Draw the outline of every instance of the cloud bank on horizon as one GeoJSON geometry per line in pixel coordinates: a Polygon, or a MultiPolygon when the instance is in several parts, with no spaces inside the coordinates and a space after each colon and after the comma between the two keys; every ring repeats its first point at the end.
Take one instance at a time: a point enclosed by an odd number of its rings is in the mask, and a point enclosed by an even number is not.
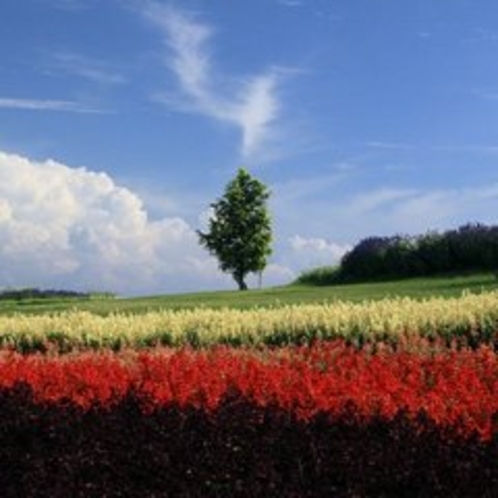
{"type": "MultiPolygon", "coordinates": [[[[0,281],[3,286],[21,287],[66,288],[81,290],[106,290],[128,295],[148,293],[234,287],[231,279],[218,270],[216,261],[199,246],[195,229],[180,217],[151,219],[140,197],[129,189],[116,184],[108,174],[81,168],[73,168],[52,160],[37,162],[25,157],[0,151],[0,281]]],[[[272,284],[286,283],[297,275],[292,268],[272,262],[265,273],[265,283],[272,284]]],[[[305,240],[300,238],[297,244],[292,240],[289,246],[291,252],[295,247],[298,260],[305,240]]],[[[310,244],[316,246],[318,262],[328,248],[314,241],[310,244]]],[[[305,260],[309,261],[311,254],[308,250],[305,260]]]]}
{"type": "MultiPolygon", "coordinates": [[[[0,151],[0,280],[2,286],[22,287],[67,288],[86,291],[105,290],[125,295],[235,288],[231,278],[218,270],[216,261],[199,246],[195,228],[179,216],[151,219],[143,202],[135,192],[117,184],[108,174],[83,168],[73,168],[54,160],[34,161],[22,156],[0,151]]],[[[394,233],[397,226],[406,226],[406,219],[420,220],[429,217],[444,224],[460,212],[486,212],[498,198],[498,184],[483,188],[458,191],[421,192],[413,190],[399,191],[374,191],[359,198],[352,198],[349,204],[336,207],[337,222],[342,217],[353,216],[349,221],[377,225],[384,223],[387,233],[394,233]]],[[[311,237],[296,234],[278,243],[278,250],[265,271],[265,285],[287,284],[302,271],[316,266],[337,264],[351,245],[338,243],[319,237],[311,237]]],[[[304,227],[308,214],[305,208],[300,213],[304,227]]],[[[288,212],[289,206],[276,206],[277,212],[288,212]]],[[[203,222],[203,213],[199,213],[199,224],[203,222]]]]}
{"type": "Polygon", "coordinates": [[[182,219],[174,218],[150,221],[141,201],[131,190],[118,186],[106,173],[98,173],[82,168],[74,169],[55,161],[35,162],[21,156],[0,152],[0,283],[11,286],[76,287],[85,290],[115,290],[122,293],[132,293],[168,287],[168,280],[179,275],[192,280],[189,284],[200,283],[207,277],[214,277],[215,266],[197,249],[195,233],[182,219]]]}

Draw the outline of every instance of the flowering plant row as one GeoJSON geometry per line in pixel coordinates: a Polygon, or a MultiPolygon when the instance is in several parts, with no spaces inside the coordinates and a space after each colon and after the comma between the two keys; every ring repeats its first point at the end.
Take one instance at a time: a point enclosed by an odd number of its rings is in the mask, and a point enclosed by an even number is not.
{"type": "Polygon", "coordinates": [[[372,496],[476,497],[495,496],[498,488],[498,436],[487,442],[475,437],[456,437],[421,414],[415,422],[403,413],[390,420],[375,416],[367,421],[356,418],[352,409],[332,421],[325,413],[308,420],[300,420],[275,406],[262,407],[238,397],[227,398],[212,412],[187,406],[168,405],[145,413],[140,402],[130,394],[112,406],[94,406],[87,411],[64,401],[45,403],[35,402],[28,388],[19,384],[14,388],[0,391],[0,492],[5,497],[32,496],[66,497],[71,496],[125,496],[254,497],[259,496],[291,498],[372,496]]]}
{"type": "Polygon", "coordinates": [[[114,314],[107,316],[100,316],[85,312],[74,311],[51,315],[24,315],[0,316],[0,347],[25,352],[54,350],[60,352],[80,350],[141,348],[159,345],[203,347],[220,344],[239,346],[310,344],[317,340],[331,340],[341,338],[358,345],[381,340],[395,342],[401,337],[416,335],[431,338],[439,337],[448,342],[455,340],[472,348],[484,343],[495,347],[498,343],[498,291],[479,294],[466,294],[453,299],[433,298],[422,301],[407,298],[358,303],[336,302],[325,304],[284,306],[279,308],[242,310],[232,309],[201,309],[152,312],[141,315],[114,314]]]}
{"type": "Polygon", "coordinates": [[[350,412],[359,423],[378,417],[389,421],[402,413],[415,423],[420,413],[427,417],[437,426],[465,436],[476,434],[483,440],[489,440],[497,430],[498,402],[498,355],[489,348],[411,351],[407,348],[395,350],[388,346],[377,345],[376,351],[359,350],[337,340],[332,343],[317,343],[312,346],[254,351],[221,347],[205,350],[179,349],[159,349],[147,352],[125,351],[118,354],[109,352],[75,354],[63,356],[21,355],[14,352],[4,352],[0,359],[0,389],[8,390],[20,385],[28,385],[37,404],[66,403],[87,410],[96,406],[110,409],[125,398],[131,396],[138,401],[144,414],[166,407],[192,408],[213,414],[227,399],[239,399],[261,408],[274,407],[305,423],[318,416],[326,416],[332,421],[350,412]]]}

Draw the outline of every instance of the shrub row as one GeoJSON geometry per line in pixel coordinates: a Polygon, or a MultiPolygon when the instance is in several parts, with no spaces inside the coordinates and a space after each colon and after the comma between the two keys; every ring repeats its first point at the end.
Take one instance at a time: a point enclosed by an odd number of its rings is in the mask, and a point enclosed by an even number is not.
{"type": "Polygon", "coordinates": [[[0,390],[0,490],[2,497],[159,497],[179,496],[198,497],[350,497],[354,496],[411,497],[493,497],[498,489],[498,437],[485,442],[473,437],[465,438],[436,426],[433,421],[420,414],[415,420],[400,413],[391,420],[376,416],[362,422],[353,410],[332,420],[319,414],[304,422],[275,406],[261,406],[236,397],[226,397],[214,412],[172,405],[144,414],[138,402],[131,394],[109,409],[97,407],[85,411],[64,403],[46,404],[35,403],[29,389],[19,386],[11,391],[0,390]]]}
{"type": "Polygon", "coordinates": [[[398,278],[439,274],[443,273],[481,270],[486,271],[494,271],[498,269],[498,226],[487,226],[479,224],[471,224],[460,227],[456,230],[451,230],[441,233],[435,231],[416,237],[399,236],[389,237],[372,237],[362,240],[348,253],[342,259],[340,276],[342,280],[352,280],[392,278],[398,278]]]}
{"type": "Polygon", "coordinates": [[[19,301],[43,299],[89,299],[91,294],[66,290],[47,289],[29,288],[24,289],[8,289],[0,292],[0,300],[12,300],[19,301]]]}
{"type": "Polygon", "coordinates": [[[498,271],[498,226],[488,226],[480,224],[467,224],[456,229],[443,232],[431,231],[423,235],[413,236],[398,235],[385,237],[375,236],[367,237],[359,242],[343,256],[339,268],[327,267],[314,269],[304,273],[299,277],[298,282],[319,285],[328,285],[352,282],[361,282],[437,275],[451,273],[461,273],[479,271],[498,271]]]}

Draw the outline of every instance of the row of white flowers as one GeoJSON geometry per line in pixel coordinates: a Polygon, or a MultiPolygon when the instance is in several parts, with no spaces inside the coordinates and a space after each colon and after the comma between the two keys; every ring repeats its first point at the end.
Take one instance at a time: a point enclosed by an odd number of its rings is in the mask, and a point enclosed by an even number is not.
{"type": "Polygon", "coordinates": [[[397,298],[359,303],[337,301],[332,303],[296,305],[271,308],[257,308],[248,310],[199,308],[191,310],[166,310],[150,312],[145,314],[114,314],[102,316],[83,311],[69,311],[51,315],[26,315],[0,316],[0,347],[22,348],[53,343],[68,349],[111,347],[117,348],[161,344],[176,346],[190,344],[196,346],[208,346],[220,343],[237,345],[282,344],[343,337],[352,340],[395,339],[401,335],[412,334],[423,336],[452,336],[480,334],[489,338],[495,337],[498,323],[498,291],[479,294],[464,294],[456,299],[432,298],[421,301],[407,298],[397,298]]]}

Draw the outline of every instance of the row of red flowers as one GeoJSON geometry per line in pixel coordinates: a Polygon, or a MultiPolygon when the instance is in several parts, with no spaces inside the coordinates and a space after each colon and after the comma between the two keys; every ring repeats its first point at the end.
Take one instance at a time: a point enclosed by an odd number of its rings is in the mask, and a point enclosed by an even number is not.
{"type": "Polygon", "coordinates": [[[332,418],[341,416],[351,408],[360,421],[379,416],[390,420],[402,411],[415,420],[421,411],[439,426],[452,428],[466,435],[476,432],[484,440],[489,440],[498,429],[498,354],[483,346],[477,350],[394,351],[388,348],[375,351],[358,350],[339,342],[255,352],[220,347],[208,350],[162,349],[146,352],[127,351],[120,353],[101,352],[62,356],[24,356],[11,352],[4,352],[0,359],[0,388],[9,389],[20,383],[28,384],[37,403],[73,403],[86,410],[92,406],[111,407],[130,394],[139,399],[144,412],[167,406],[192,407],[212,412],[229,396],[238,396],[260,407],[272,406],[282,409],[302,420],[308,420],[318,414],[327,414],[332,418]]]}

